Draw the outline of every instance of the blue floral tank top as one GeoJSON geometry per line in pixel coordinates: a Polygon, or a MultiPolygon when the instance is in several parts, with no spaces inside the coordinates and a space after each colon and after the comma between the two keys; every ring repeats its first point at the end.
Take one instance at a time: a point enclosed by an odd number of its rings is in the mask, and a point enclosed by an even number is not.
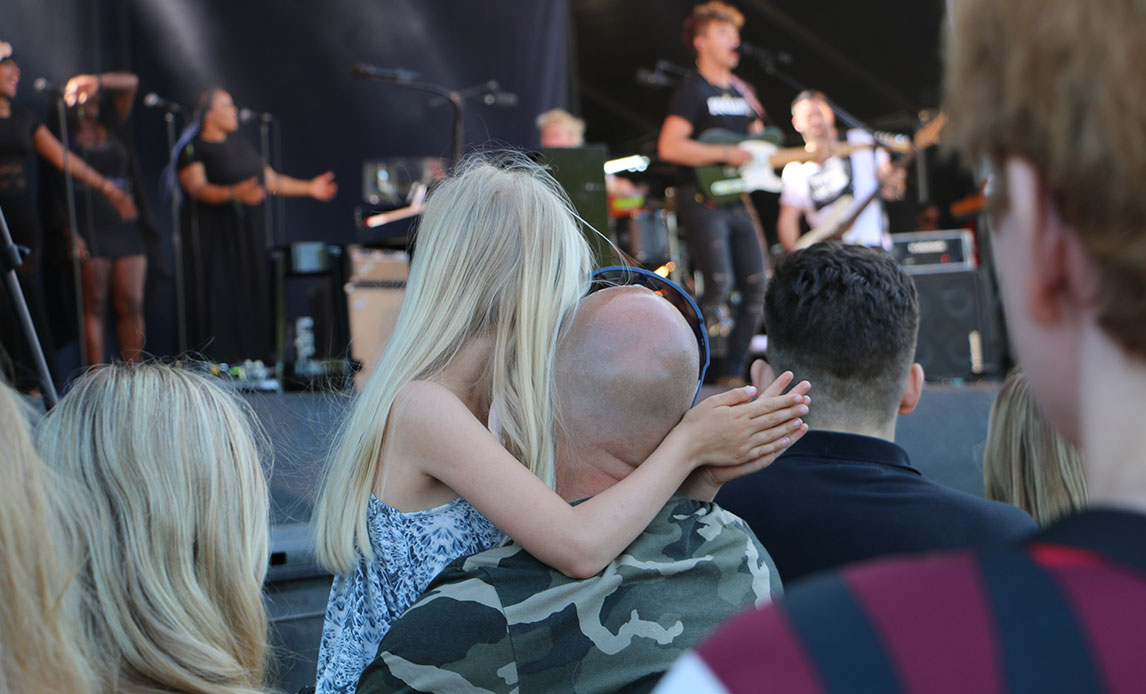
{"type": "Polygon", "coordinates": [[[503,534],[476,509],[460,497],[442,506],[418,512],[401,513],[371,495],[368,506],[367,527],[375,560],[369,563],[363,556],[352,574],[335,577],[327,606],[317,664],[316,694],[354,692],[361,673],[376,655],[380,642],[394,621],[417,600],[440,571],[455,559],[492,548],[504,539],[503,534]]]}

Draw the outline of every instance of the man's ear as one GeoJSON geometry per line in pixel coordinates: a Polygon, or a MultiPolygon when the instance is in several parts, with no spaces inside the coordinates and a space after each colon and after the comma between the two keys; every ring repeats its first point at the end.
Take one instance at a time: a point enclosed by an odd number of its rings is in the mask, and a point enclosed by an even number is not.
{"type": "Polygon", "coordinates": [[[764,360],[757,359],[751,364],[750,371],[751,383],[756,388],[758,393],[763,392],[765,388],[775,380],[775,376],[774,369],[764,360]]]}
{"type": "Polygon", "coordinates": [[[1059,319],[1062,305],[1063,293],[1079,289],[1076,285],[1079,279],[1073,269],[1069,234],[1054,201],[1033,165],[1027,160],[1015,157],[1007,161],[1006,170],[1009,211],[1014,221],[1014,228],[1006,233],[1020,233],[1027,242],[1025,251],[1030,253],[1030,270],[1022,281],[1029,316],[1038,323],[1053,323],[1059,319]]]}
{"type": "Polygon", "coordinates": [[[910,367],[906,385],[898,409],[898,414],[903,415],[909,414],[914,411],[921,397],[924,384],[924,371],[922,366],[918,363],[913,363],[910,367]]]}

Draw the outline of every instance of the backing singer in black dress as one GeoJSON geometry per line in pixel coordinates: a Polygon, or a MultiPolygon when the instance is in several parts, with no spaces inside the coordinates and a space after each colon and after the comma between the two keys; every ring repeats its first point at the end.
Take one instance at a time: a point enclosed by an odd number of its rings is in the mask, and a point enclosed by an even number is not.
{"type": "Polygon", "coordinates": [[[238,114],[230,94],[220,88],[206,91],[199,101],[198,133],[179,150],[176,166],[181,187],[189,199],[184,211],[188,330],[191,348],[212,360],[234,364],[250,358],[269,361],[272,349],[272,308],[270,298],[270,272],[265,235],[264,198],[267,193],[296,197],[305,196],[324,201],[332,199],[338,189],[330,172],[303,181],[273,171],[248,141],[233,134],[239,128],[238,114]]]}

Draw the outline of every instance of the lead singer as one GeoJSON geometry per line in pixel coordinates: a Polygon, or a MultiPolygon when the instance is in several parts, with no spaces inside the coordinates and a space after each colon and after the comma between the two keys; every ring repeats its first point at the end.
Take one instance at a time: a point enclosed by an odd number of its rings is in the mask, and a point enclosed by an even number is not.
{"type": "Polygon", "coordinates": [[[765,283],[765,262],[755,216],[741,200],[722,206],[706,199],[697,187],[693,168],[714,163],[741,166],[753,159],[751,153],[737,146],[702,143],[694,138],[703,131],[718,128],[745,135],[763,131],[763,110],[746,84],[732,73],[739,61],[740,30],[744,22],[743,14],[724,2],[709,2],[696,6],[683,25],[685,43],[696,57],[696,72],[689,75],[673,95],[658,140],[658,155],[665,160],[680,165],[678,211],[685,230],[692,263],[703,275],[704,287],[698,302],[706,318],[714,358],[709,372],[720,385],[741,385],[750,342],[762,318],[765,283]],[[728,297],[734,287],[740,296],[735,312],[729,308],[728,297]]]}
{"type": "Polygon", "coordinates": [[[188,285],[188,334],[192,346],[216,362],[239,363],[246,359],[269,359],[271,352],[271,314],[269,266],[265,245],[265,219],[262,204],[266,194],[330,201],[338,192],[333,173],[327,172],[305,181],[275,172],[243,137],[233,136],[239,127],[238,112],[229,93],[216,87],[201,94],[193,121],[176,145],[174,156],[180,185],[190,199],[184,215],[185,228],[190,230],[190,246],[186,254],[188,285]]]}

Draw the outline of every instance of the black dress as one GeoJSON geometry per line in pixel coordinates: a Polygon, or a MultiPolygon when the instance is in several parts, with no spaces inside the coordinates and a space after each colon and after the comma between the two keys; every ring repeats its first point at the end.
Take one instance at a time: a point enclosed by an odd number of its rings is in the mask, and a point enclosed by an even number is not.
{"type": "MultiPolygon", "coordinates": [[[[34,151],[33,135],[42,123],[31,111],[12,104],[10,116],[0,119],[0,205],[14,242],[30,249],[17,275],[50,369],[54,366],[54,344],[44,308],[41,272],[41,263],[43,242],[40,220],[28,186],[28,158],[34,151]]],[[[6,288],[0,288],[0,369],[13,385],[24,392],[39,386],[33,361],[14,306],[6,288]]]]}
{"type": "MultiPolygon", "coordinates": [[[[272,339],[269,260],[265,244],[265,219],[263,205],[246,205],[236,201],[210,205],[187,197],[184,207],[184,225],[189,240],[185,249],[189,336],[191,349],[212,360],[233,364],[248,359],[270,360],[272,339]]],[[[254,177],[263,183],[265,163],[253,147],[243,139],[233,136],[222,142],[209,142],[197,137],[180,152],[177,167],[180,172],[195,163],[203,164],[208,184],[230,186],[254,177]]]]}
{"type": "MultiPolygon", "coordinates": [[[[91,257],[112,259],[145,254],[146,249],[145,239],[138,220],[123,220],[115,207],[106,196],[86,185],[77,181],[75,185],[77,224],[91,257]]],[[[112,131],[105,129],[106,136],[102,142],[87,146],[81,146],[73,142],[72,150],[81,156],[88,165],[134,198],[134,183],[131,173],[131,154],[125,143],[112,131]]]]}

